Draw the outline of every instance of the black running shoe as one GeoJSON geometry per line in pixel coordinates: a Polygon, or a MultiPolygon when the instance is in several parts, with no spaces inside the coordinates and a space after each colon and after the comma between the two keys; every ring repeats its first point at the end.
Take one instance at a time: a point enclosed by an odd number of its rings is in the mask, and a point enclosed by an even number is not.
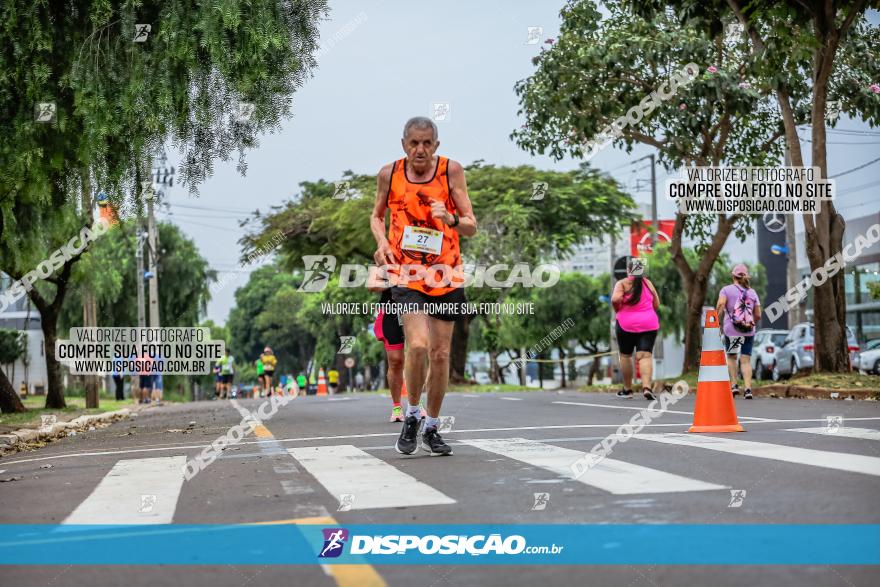
{"type": "Polygon", "coordinates": [[[403,427],[395,446],[396,451],[401,454],[413,454],[418,449],[418,433],[421,422],[418,417],[408,415],[404,421],[403,427]]]}
{"type": "Polygon", "coordinates": [[[745,399],[753,399],[753,394],[751,389],[750,388],[746,388],[744,396],[745,399]]]}
{"type": "Polygon", "coordinates": [[[633,396],[633,391],[624,389],[619,391],[618,391],[616,395],[620,398],[630,398],[630,400],[633,396]]]}
{"type": "Polygon", "coordinates": [[[651,401],[655,400],[656,399],[654,394],[653,394],[651,389],[647,388],[643,388],[643,394],[646,400],[651,401]]]}
{"type": "Polygon", "coordinates": [[[453,454],[452,448],[445,443],[435,427],[431,427],[426,429],[422,436],[422,448],[432,456],[449,456],[453,454]]]}
{"type": "Polygon", "coordinates": [[[732,395],[735,396],[739,395],[741,393],[737,384],[734,384],[732,387],[732,395]]]}

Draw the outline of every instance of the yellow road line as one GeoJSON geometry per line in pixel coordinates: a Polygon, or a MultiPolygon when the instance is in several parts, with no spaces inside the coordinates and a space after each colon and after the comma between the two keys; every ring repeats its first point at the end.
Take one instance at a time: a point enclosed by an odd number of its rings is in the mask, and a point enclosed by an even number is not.
{"type": "Polygon", "coordinates": [[[270,431],[262,424],[260,424],[251,427],[255,435],[260,438],[274,438],[270,431]]]}
{"type": "MultiPolygon", "coordinates": [[[[387,587],[387,584],[371,564],[337,564],[335,565],[322,565],[335,581],[338,587],[387,587]]],[[[275,525],[286,524],[317,525],[338,526],[338,522],[332,517],[324,516],[270,521],[254,523],[253,525],[275,525]]]]}
{"type": "MultiPolygon", "coordinates": [[[[321,565],[332,577],[338,587],[387,587],[387,584],[371,564],[342,564],[330,565],[321,565]]],[[[260,522],[254,525],[262,525],[289,524],[339,526],[338,522],[330,516],[325,516],[260,522]]],[[[252,425],[253,434],[261,438],[275,438],[263,424],[252,425]]]]}

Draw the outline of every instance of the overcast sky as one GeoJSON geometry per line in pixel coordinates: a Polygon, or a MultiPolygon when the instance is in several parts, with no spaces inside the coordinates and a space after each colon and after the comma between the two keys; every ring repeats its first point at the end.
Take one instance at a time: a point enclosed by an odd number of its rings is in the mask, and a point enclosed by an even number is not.
{"type": "MultiPolygon", "coordinates": [[[[200,186],[198,199],[190,198],[185,187],[174,187],[169,196],[170,212],[159,217],[176,223],[195,241],[202,254],[228,284],[210,301],[207,318],[224,323],[234,302],[234,290],[247,282],[247,274],[239,273],[238,220],[256,208],[265,209],[295,194],[301,181],[339,178],[342,172],[374,173],[384,164],[402,156],[399,141],[403,124],[409,116],[429,115],[432,103],[450,103],[449,121],[440,123],[440,153],[466,164],[480,158],[498,165],[530,164],[540,168],[566,170],[578,166],[575,160],[556,162],[547,157],[532,157],[509,141],[510,132],[521,125],[513,85],[533,72],[531,58],[540,51],[541,44],[527,44],[529,27],[543,27],[542,38],[557,37],[561,1],[492,0],[479,2],[451,0],[439,4],[387,0],[359,1],[332,1],[329,19],[320,25],[324,50],[313,78],[293,97],[293,117],[284,123],[282,132],[262,137],[260,147],[247,153],[248,175],[238,175],[234,161],[217,163],[213,177],[200,186]]],[[[840,178],[838,207],[847,218],[878,211],[876,187],[880,178],[880,163],[840,178]]],[[[880,133],[866,134],[829,133],[829,175],[834,175],[877,157],[880,133]]],[[[616,177],[640,203],[650,201],[649,184],[635,180],[651,178],[641,164],[626,167],[627,163],[652,151],[645,146],[628,154],[609,147],[594,158],[592,164],[616,177]]],[[[740,260],[756,260],[755,242],[729,243],[725,250],[740,260]]],[[[862,122],[843,119],[836,128],[871,132],[862,122]]],[[[671,218],[674,207],[660,196],[659,218],[671,218]]],[[[668,174],[658,168],[659,186],[668,174]]],[[[353,230],[368,230],[366,222],[353,230]]],[[[802,143],[808,158],[809,143],[802,143]]]]}

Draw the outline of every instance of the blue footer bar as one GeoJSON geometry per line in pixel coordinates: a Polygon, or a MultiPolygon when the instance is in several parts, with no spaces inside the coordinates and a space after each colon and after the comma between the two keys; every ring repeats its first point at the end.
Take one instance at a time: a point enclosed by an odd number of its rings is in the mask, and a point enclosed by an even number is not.
{"type": "Polygon", "coordinates": [[[0,525],[0,565],[245,565],[372,564],[581,565],[880,565],[880,525],[399,525],[184,525],[0,525]]]}

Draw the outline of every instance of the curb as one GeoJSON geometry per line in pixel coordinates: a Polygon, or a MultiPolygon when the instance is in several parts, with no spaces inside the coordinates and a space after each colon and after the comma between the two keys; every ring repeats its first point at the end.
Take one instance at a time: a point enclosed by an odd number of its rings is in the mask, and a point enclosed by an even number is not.
{"type": "Polygon", "coordinates": [[[83,415],[66,422],[57,422],[47,427],[33,428],[22,428],[6,434],[0,434],[0,456],[26,448],[29,443],[48,441],[68,436],[69,432],[84,431],[97,424],[107,424],[119,420],[128,418],[138,410],[123,408],[118,410],[96,414],[83,415]]]}
{"type": "Polygon", "coordinates": [[[847,399],[862,400],[876,400],[880,395],[880,391],[860,389],[836,389],[784,384],[772,384],[753,389],[753,395],[762,397],[842,400],[847,399]]]}

